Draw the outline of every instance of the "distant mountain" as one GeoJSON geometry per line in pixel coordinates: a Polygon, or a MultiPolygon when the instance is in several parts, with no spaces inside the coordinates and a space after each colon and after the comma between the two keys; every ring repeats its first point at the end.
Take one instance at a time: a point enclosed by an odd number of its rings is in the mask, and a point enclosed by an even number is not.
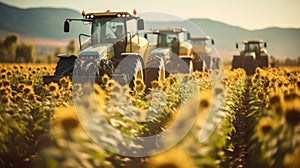
{"type": "MultiPolygon", "coordinates": [[[[216,43],[215,45],[218,50],[223,51],[222,53],[229,53],[238,52],[235,48],[235,42],[240,42],[249,39],[263,39],[268,41],[268,50],[270,54],[283,58],[287,57],[291,57],[295,58],[300,56],[300,28],[296,29],[290,28],[279,28],[275,27],[257,30],[249,30],[236,26],[229,25],[221,22],[208,19],[203,19],[196,18],[185,21],[159,22],[149,21],[145,20],[145,27],[147,31],[151,28],[183,27],[190,31],[192,36],[202,36],[206,34],[214,38],[216,43]]],[[[89,26],[84,25],[80,22],[72,22],[71,27],[71,33],[63,33],[63,24],[66,18],[82,18],[80,12],[69,9],[61,8],[36,8],[22,9],[6,5],[7,4],[0,3],[1,19],[0,26],[0,31],[13,32],[25,36],[37,38],[47,38],[57,40],[63,40],[73,38],[77,38],[79,33],[89,33],[89,26]]],[[[231,55],[227,54],[226,57],[231,57],[231,55]]]]}
{"type": "Polygon", "coordinates": [[[268,41],[268,48],[269,53],[279,58],[292,57],[300,57],[300,28],[296,29],[292,28],[278,28],[276,27],[257,30],[249,30],[239,27],[226,24],[221,22],[215,21],[208,19],[190,19],[186,21],[170,22],[146,22],[146,29],[154,28],[179,27],[183,27],[190,31],[192,36],[203,36],[204,33],[214,38],[215,40],[215,45],[218,50],[224,51],[235,52],[239,52],[235,48],[235,42],[242,42],[243,40],[254,39],[262,39],[268,41]]]}
{"type": "Polygon", "coordinates": [[[66,18],[78,18],[82,17],[80,13],[76,11],[70,9],[60,8],[36,8],[22,9],[6,5],[7,4],[0,3],[0,9],[1,13],[0,17],[1,19],[0,26],[0,30],[10,32],[14,32],[23,35],[34,37],[52,38],[55,39],[71,38],[77,36],[79,31],[84,31],[88,30],[87,27],[82,26],[81,27],[82,23],[72,24],[72,32],[67,34],[63,32],[63,24],[66,18]]]}

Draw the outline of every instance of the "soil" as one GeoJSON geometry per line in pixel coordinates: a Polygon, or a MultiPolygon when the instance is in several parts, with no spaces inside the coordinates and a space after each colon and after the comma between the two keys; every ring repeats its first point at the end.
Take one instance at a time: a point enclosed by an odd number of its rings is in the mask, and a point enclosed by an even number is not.
{"type": "Polygon", "coordinates": [[[232,140],[234,146],[234,150],[232,151],[226,151],[227,157],[228,157],[227,166],[230,167],[238,168],[249,167],[247,163],[247,159],[248,153],[247,153],[250,141],[250,139],[253,133],[253,129],[250,123],[250,120],[247,118],[249,106],[249,88],[252,84],[251,79],[251,77],[248,77],[246,85],[245,92],[243,98],[243,107],[236,114],[236,119],[234,123],[234,124],[236,131],[231,136],[231,142],[232,140]]]}

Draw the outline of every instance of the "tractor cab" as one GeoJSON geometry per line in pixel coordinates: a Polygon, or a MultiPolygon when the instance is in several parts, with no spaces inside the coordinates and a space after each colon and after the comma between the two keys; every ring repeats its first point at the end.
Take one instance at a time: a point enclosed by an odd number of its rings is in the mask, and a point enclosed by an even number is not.
{"type": "MultiPolygon", "coordinates": [[[[256,68],[258,67],[262,68],[266,68],[270,67],[269,55],[268,55],[266,50],[267,44],[265,41],[261,40],[247,40],[249,41],[245,41],[241,42],[244,44],[244,48],[241,52],[240,50],[240,55],[235,55],[233,56],[232,65],[232,69],[241,68],[245,69],[248,75],[250,75],[254,74],[256,68]]],[[[236,45],[237,50],[239,46],[237,42],[236,45]]]]}
{"type": "Polygon", "coordinates": [[[84,14],[86,12],[82,12],[84,19],[66,19],[65,24],[65,32],[69,32],[69,22],[76,20],[87,22],[91,23],[91,35],[81,34],[79,35],[80,51],[84,50],[89,47],[94,46],[102,46],[108,44],[110,44],[113,46],[113,50],[108,48],[108,56],[112,57],[113,56],[119,57],[123,53],[125,53],[128,49],[131,53],[133,48],[132,39],[134,38],[138,38],[138,30],[144,30],[144,25],[143,20],[138,17],[127,12],[110,12],[109,10],[105,12],[91,13],[84,14]],[[89,39],[83,42],[82,41],[82,37],[88,37],[89,39]]]}
{"type": "Polygon", "coordinates": [[[146,62],[148,54],[148,42],[145,38],[138,36],[138,30],[144,30],[144,23],[142,19],[136,15],[136,10],[131,14],[127,12],[111,12],[108,10],[104,12],[88,13],[82,12],[83,19],[66,19],[64,23],[64,32],[70,32],[70,22],[77,21],[82,22],[86,25],[91,26],[90,34],[79,34],[79,39],[80,51],[77,56],[68,54],[64,54],[58,55],[59,58],[54,75],[48,76],[44,76],[43,79],[44,83],[57,82],[63,77],[66,76],[73,77],[80,78],[91,77],[95,77],[96,83],[101,83],[102,76],[107,75],[110,77],[120,78],[119,83],[123,83],[130,82],[130,86],[134,85],[134,80],[139,78],[139,79],[144,80],[143,74],[143,67],[146,62]]]}
{"type": "MultiPolygon", "coordinates": [[[[267,54],[267,52],[265,48],[267,47],[267,43],[261,40],[252,40],[248,41],[243,41],[244,46],[244,50],[241,51],[241,56],[253,56],[255,60],[256,57],[260,57],[262,55],[267,54]]],[[[238,50],[238,43],[236,43],[236,47],[238,50]]]]}
{"type": "Polygon", "coordinates": [[[162,49],[170,48],[172,52],[173,53],[179,56],[180,55],[188,55],[187,53],[189,48],[191,48],[191,44],[187,42],[190,40],[190,33],[186,30],[183,28],[176,28],[174,29],[157,29],[151,30],[151,32],[145,34],[145,36],[148,40],[150,44],[150,51],[151,51],[157,48],[162,49]]]}

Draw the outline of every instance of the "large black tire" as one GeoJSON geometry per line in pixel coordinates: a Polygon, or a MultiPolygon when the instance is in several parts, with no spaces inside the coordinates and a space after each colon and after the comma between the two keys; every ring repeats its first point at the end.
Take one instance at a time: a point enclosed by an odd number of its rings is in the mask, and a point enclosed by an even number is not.
{"type": "Polygon", "coordinates": [[[194,59],[192,60],[193,64],[193,71],[195,71],[204,72],[205,70],[205,64],[203,60],[199,59],[194,59]]]}
{"type": "Polygon", "coordinates": [[[56,66],[56,70],[55,71],[54,76],[67,76],[71,75],[71,74],[73,71],[74,65],[76,58],[75,56],[72,56],[68,57],[60,57],[60,58],[56,66]]]}
{"type": "Polygon", "coordinates": [[[181,64],[182,69],[182,73],[186,73],[189,74],[193,72],[194,68],[193,67],[193,63],[191,58],[181,58],[186,64],[187,65],[181,64]]]}
{"type": "Polygon", "coordinates": [[[179,57],[177,55],[173,55],[171,58],[167,59],[166,60],[166,77],[168,77],[170,73],[171,74],[184,73],[184,74],[188,73],[192,73],[193,69],[193,64],[191,58],[179,57]]]}
{"type": "Polygon", "coordinates": [[[210,55],[205,55],[204,58],[205,63],[207,71],[208,70],[212,69],[211,68],[212,60],[212,56],[210,55]]]}
{"type": "Polygon", "coordinates": [[[252,56],[249,56],[245,57],[245,64],[243,66],[246,71],[246,74],[249,75],[253,75],[255,72],[256,67],[255,65],[255,61],[253,57],[252,56]]]}
{"type": "Polygon", "coordinates": [[[260,58],[260,67],[263,68],[268,68],[269,66],[269,60],[267,55],[264,55],[260,56],[259,60],[260,58]]]}
{"type": "Polygon", "coordinates": [[[242,68],[242,65],[241,56],[235,56],[237,55],[233,56],[232,65],[232,69],[242,68]]]}
{"type": "Polygon", "coordinates": [[[113,75],[113,79],[118,81],[121,85],[125,85],[127,84],[132,88],[136,87],[135,86],[135,80],[139,79],[142,81],[144,81],[144,77],[145,75],[143,70],[144,68],[144,66],[142,58],[140,55],[126,55],[118,65],[115,70],[114,74],[118,75],[116,76],[125,75],[126,77],[126,81],[121,81],[117,80],[120,78],[114,78],[114,76],[113,75]]]}
{"type": "Polygon", "coordinates": [[[212,69],[220,69],[221,65],[221,61],[219,57],[213,57],[212,60],[212,69]]]}
{"type": "Polygon", "coordinates": [[[164,59],[160,56],[154,55],[150,55],[152,56],[149,56],[146,63],[145,74],[145,83],[148,89],[149,87],[150,89],[152,81],[161,81],[165,79],[165,66],[164,59]]]}

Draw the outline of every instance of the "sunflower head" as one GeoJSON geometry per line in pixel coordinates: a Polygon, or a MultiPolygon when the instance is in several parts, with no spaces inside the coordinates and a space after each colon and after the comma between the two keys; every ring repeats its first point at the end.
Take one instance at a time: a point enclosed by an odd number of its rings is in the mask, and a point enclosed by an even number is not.
{"type": "Polygon", "coordinates": [[[279,95],[275,95],[276,96],[272,96],[270,99],[270,104],[271,106],[274,105],[280,104],[280,96],[279,95]]]}
{"type": "Polygon", "coordinates": [[[285,114],[285,119],[288,124],[293,127],[299,124],[300,122],[300,108],[291,107],[291,108],[286,109],[285,114]]]}
{"type": "Polygon", "coordinates": [[[33,92],[33,88],[30,86],[26,86],[23,88],[23,92],[24,94],[28,94],[33,92]]]}
{"type": "Polygon", "coordinates": [[[177,147],[170,150],[164,152],[160,154],[152,156],[149,160],[146,166],[146,168],[194,168],[196,167],[194,162],[193,159],[182,149],[177,147]]]}
{"type": "Polygon", "coordinates": [[[70,85],[70,81],[65,77],[63,79],[62,77],[59,81],[59,83],[62,87],[67,89],[67,87],[68,89],[70,85]]]}
{"type": "Polygon", "coordinates": [[[138,79],[134,81],[135,85],[134,90],[138,92],[144,92],[146,88],[146,86],[142,80],[138,79]]]}
{"type": "Polygon", "coordinates": [[[272,133],[273,129],[274,131],[277,127],[277,122],[273,120],[274,119],[267,117],[263,117],[265,118],[261,118],[255,128],[255,130],[258,136],[259,140],[263,141],[267,139],[266,138],[272,133]]]}
{"type": "Polygon", "coordinates": [[[297,147],[294,151],[293,153],[289,154],[287,154],[284,158],[284,164],[286,167],[297,168],[295,167],[299,168],[300,166],[300,162],[299,157],[300,159],[300,147],[297,147]]]}
{"type": "Polygon", "coordinates": [[[73,107],[68,107],[66,108],[61,108],[56,111],[56,115],[55,126],[56,126],[62,129],[65,133],[70,134],[74,131],[80,128],[80,123],[75,111],[75,108],[73,107]]]}
{"type": "Polygon", "coordinates": [[[161,88],[160,82],[158,81],[152,81],[151,83],[151,87],[154,89],[159,88],[161,88]]]}
{"type": "Polygon", "coordinates": [[[109,76],[107,74],[103,74],[105,75],[102,77],[102,81],[104,84],[108,84],[107,83],[109,80],[109,76]]]}
{"type": "Polygon", "coordinates": [[[0,100],[3,104],[8,104],[10,100],[10,97],[7,95],[1,95],[0,100]]]}
{"type": "Polygon", "coordinates": [[[48,89],[49,92],[57,92],[59,88],[58,84],[53,82],[49,84],[48,89]]]}

